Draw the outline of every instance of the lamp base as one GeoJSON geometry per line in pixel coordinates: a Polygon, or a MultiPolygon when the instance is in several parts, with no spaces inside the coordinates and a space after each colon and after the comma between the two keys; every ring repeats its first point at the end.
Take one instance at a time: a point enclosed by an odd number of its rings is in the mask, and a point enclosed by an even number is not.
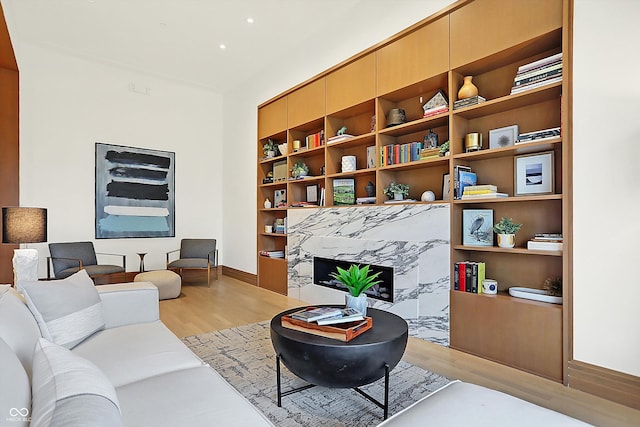
{"type": "Polygon", "coordinates": [[[16,249],[14,252],[13,262],[14,278],[14,284],[17,291],[22,292],[22,283],[32,281],[38,281],[38,251],[35,249],[16,249]]]}

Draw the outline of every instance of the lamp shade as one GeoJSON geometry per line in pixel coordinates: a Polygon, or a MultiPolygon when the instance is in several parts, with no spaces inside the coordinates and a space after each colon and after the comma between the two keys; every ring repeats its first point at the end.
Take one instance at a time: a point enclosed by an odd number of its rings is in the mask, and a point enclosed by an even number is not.
{"type": "Polygon", "coordinates": [[[2,243],[16,244],[45,242],[47,239],[47,209],[43,208],[23,207],[2,207],[2,243]]]}

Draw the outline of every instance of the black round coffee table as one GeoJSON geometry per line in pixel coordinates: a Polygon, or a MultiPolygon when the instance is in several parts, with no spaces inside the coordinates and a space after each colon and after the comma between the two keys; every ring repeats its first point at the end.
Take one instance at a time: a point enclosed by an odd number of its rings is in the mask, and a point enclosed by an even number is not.
{"type": "Polygon", "coordinates": [[[278,394],[278,406],[281,406],[281,397],[316,385],[333,388],[352,388],[384,410],[384,419],[388,414],[388,393],[389,373],[397,364],[404,354],[408,337],[408,327],[406,321],[400,317],[387,311],[371,308],[367,308],[367,316],[373,318],[373,327],[367,331],[348,342],[344,342],[282,327],[280,317],[303,309],[300,307],[280,313],[271,320],[271,339],[276,353],[278,394]],[[293,373],[311,384],[282,393],[280,386],[280,361],[293,373]],[[385,403],[380,403],[358,388],[385,377],[385,403]]]}

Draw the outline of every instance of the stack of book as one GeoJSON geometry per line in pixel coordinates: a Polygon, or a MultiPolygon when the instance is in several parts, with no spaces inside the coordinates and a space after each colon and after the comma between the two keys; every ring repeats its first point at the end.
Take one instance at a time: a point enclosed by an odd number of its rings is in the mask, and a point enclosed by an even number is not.
{"type": "Polygon", "coordinates": [[[527,242],[527,249],[534,250],[562,251],[563,247],[563,235],[560,233],[539,233],[534,235],[534,238],[533,238],[527,242]]]}
{"type": "Polygon", "coordinates": [[[262,256],[274,258],[283,258],[286,256],[285,255],[284,251],[263,251],[265,250],[261,251],[258,253],[262,256]]]}
{"type": "MultiPolygon", "coordinates": [[[[454,165],[453,185],[454,199],[462,199],[463,189],[460,188],[460,174],[463,173],[463,175],[467,172],[471,173],[471,168],[467,166],[459,165],[454,165]]],[[[468,185],[475,185],[476,183],[474,182],[468,185]]]]}
{"type": "Polygon", "coordinates": [[[515,77],[512,89],[510,94],[516,94],[531,89],[558,82],[562,80],[562,51],[560,53],[520,66],[515,77]]]}
{"type": "Polygon", "coordinates": [[[374,196],[372,197],[362,197],[356,198],[356,204],[360,205],[363,204],[375,204],[376,202],[376,197],[374,196]]]}
{"type": "Polygon", "coordinates": [[[340,134],[342,135],[338,135],[328,138],[327,143],[328,144],[330,144],[349,139],[353,138],[355,136],[348,134],[340,134]]]}
{"type": "Polygon", "coordinates": [[[438,106],[425,110],[424,111],[423,118],[430,117],[435,115],[444,113],[449,111],[448,106],[446,105],[440,105],[442,106],[438,106]]]}
{"type": "Polygon", "coordinates": [[[453,109],[455,110],[466,107],[479,104],[486,101],[487,100],[483,97],[478,95],[476,96],[459,100],[455,101],[453,109]]]}
{"type": "Polygon", "coordinates": [[[464,261],[462,262],[456,262],[454,265],[454,290],[472,293],[482,293],[482,282],[484,281],[485,277],[486,266],[484,262],[464,261]]]}
{"type": "Polygon", "coordinates": [[[281,323],[282,327],[329,338],[336,339],[347,342],[372,328],[372,318],[363,316],[359,311],[351,308],[325,307],[307,307],[299,311],[281,317],[281,323]]]}
{"type": "Polygon", "coordinates": [[[423,160],[428,159],[440,157],[440,152],[439,148],[424,148],[426,149],[421,149],[419,155],[419,160],[423,160]]]}
{"type": "Polygon", "coordinates": [[[444,90],[440,89],[437,93],[432,96],[422,107],[423,111],[423,118],[430,117],[439,114],[443,113],[448,112],[448,99],[444,90]]]}
{"type": "Polygon", "coordinates": [[[537,131],[525,133],[520,134],[515,144],[521,144],[531,142],[536,142],[554,138],[557,138],[561,136],[561,127],[555,127],[553,128],[545,129],[537,131]]]}
{"type": "Polygon", "coordinates": [[[463,187],[462,200],[482,199],[497,198],[504,197],[508,197],[508,194],[504,193],[497,192],[497,186],[489,184],[483,185],[470,185],[463,187]]]}

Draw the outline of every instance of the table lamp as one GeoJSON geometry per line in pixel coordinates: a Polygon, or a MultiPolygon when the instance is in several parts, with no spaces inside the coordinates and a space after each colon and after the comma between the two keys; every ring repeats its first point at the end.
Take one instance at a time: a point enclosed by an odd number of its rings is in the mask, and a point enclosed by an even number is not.
{"type": "MultiPolygon", "coordinates": [[[[2,207],[2,243],[7,244],[21,244],[45,242],[47,239],[47,210],[43,208],[23,207],[2,207]]],[[[38,281],[38,251],[35,249],[23,248],[14,250],[13,264],[14,276],[14,284],[18,292],[22,290],[21,284],[26,281],[38,281]]]]}

